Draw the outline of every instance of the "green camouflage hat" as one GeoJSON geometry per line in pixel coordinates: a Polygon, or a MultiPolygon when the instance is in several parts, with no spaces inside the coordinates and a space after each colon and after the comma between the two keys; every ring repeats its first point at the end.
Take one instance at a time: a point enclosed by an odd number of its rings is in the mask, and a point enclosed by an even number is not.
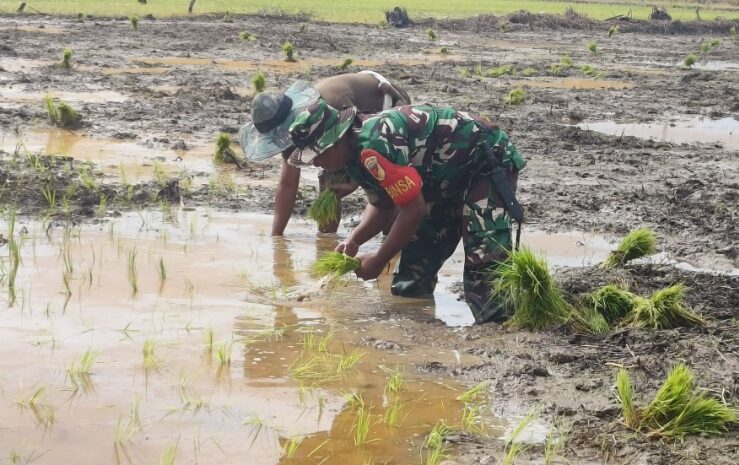
{"type": "Polygon", "coordinates": [[[293,142],[297,148],[291,155],[287,162],[294,166],[301,166],[310,164],[318,156],[338,142],[351,125],[356,114],[356,108],[352,107],[339,111],[329,105],[324,99],[319,99],[296,117],[289,130],[293,142]]]}

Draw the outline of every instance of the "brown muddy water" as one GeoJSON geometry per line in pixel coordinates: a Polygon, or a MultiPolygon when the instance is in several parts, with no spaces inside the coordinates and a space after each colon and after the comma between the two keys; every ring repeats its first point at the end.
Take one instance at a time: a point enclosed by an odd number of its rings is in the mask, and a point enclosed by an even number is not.
{"type": "MultiPolygon", "coordinates": [[[[16,281],[17,301],[3,310],[0,355],[0,447],[39,464],[92,464],[121,462],[152,463],[169,447],[177,447],[177,463],[299,463],[314,464],[418,463],[424,437],[439,420],[461,429],[464,405],[455,398],[467,388],[450,379],[417,374],[414,364],[433,361],[449,364],[470,363],[472,355],[421,345],[397,352],[366,347],[362,340],[388,338],[388,330],[402,339],[402,321],[373,328],[377,310],[400,302],[386,291],[388,276],[369,284],[349,278],[336,282],[316,281],[305,272],[317,256],[335,246],[336,236],[317,237],[312,227],[298,221],[285,239],[269,236],[270,216],[199,211],[178,211],[166,220],[157,212],[130,213],[104,224],[75,226],[20,220],[14,226],[22,257],[16,281]],[[357,405],[347,400],[353,392],[361,397],[371,417],[366,444],[355,445],[357,405]],[[404,378],[399,393],[388,391],[386,380],[396,371],[404,378]],[[397,426],[388,426],[382,419],[393,405],[400,405],[397,426]],[[89,368],[75,370],[87,350],[94,356],[89,368]],[[154,348],[145,362],[144,347],[154,348]]],[[[608,247],[599,239],[581,235],[530,235],[529,245],[549,252],[551,263],[589,263],[603,258],[608,247]]],[[[438,317],[453,325],[468,324],[466,307],[441,287],[435,299],[402,302],[409,311],[438,317]]],[[[483,434],[502,438],[517,421],[492,417],[486,413],[476,421],[483,434]]],[[[442,273],[442,285],[458,278],[461,263],[459,252],[442,273]]],[[[547,426],[535,423],[527,434],[530,441],[542,441],[547,426]]],[[[8,271],[8,255],[2,259],[8,271]]]]}
{"type": "Polygon", "coordinates": [[[732,150],[739,150],[739,121],[731,117],[716,119],[701,117],[695,117],[690,119],[678,119],[674,121],[645,123],[618,123],[614,121],[586,122],[577,125],[582,129],[591,130],[609,135],[620,136],[633,136],[645,139],[652,139],[669,143],[696,143],[721,144],[726,148],[732,150]]]}

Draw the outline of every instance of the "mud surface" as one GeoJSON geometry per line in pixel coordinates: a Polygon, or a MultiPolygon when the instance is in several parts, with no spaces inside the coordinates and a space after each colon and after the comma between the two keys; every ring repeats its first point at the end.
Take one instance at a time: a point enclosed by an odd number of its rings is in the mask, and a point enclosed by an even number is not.
{"type": "MultiPolygon", "coordinates": [[[[130,209],[208,206],[220,210],[269,212],[280,165],[276,159],[239,170],[210,164],[212,142],[219,131],[233,134],[249,117],[250,77],[258,68],[267,72],[269,88],[283,88],[299,77],[310,81],[340,72],[338,65],[347,57],[381,73],[402,85],[416,102],[432,102],[486,115],[506,130],[529,163],[519,181],[520,197],[527,210],[529,229],[598,233],[613,241],[637,225],[655,228],[660,238],[659,249],[670,259],[725,271],[739,266],[739,234],[736,227],[739,201],[739,155],[734,144],[708,139],[696,144],[583,130],[587,123],[664,124],[697,119],[739,119],[739,44],[728,36],[729,23],[672,24],[621,23],[621,32],[607,38],[608,25],[575,18],[555,20],[533,16],[431,23],[400,30],[383,30],[364,25],[307,24],[288,18],[236,17],[231,24],[214,19],[141,20],[135,33],[127,21],[0,17],[0,121],[2,204],[15,204],[22,214],[103,221],[130,209]],[[58,149],[40,97],[48,92],[70,101],[83,115],[83,125],[73,132],[87,143],[58,149]],[[701,39],[721,38],[697,71],[676,66],[690,53],[697,55],[701,39]],[[138,146],[142,171],[135,175],[130,150],[112,150],[113,155],[89,148],[114,142],[138,146]],[[514,86],[526,89],[525,104],[507,107],[502,99],[514,86]],[[298,63],[283,63],[280,45],[288,39],[296,46],[298,63]],[[513,65],[514,73],[495,78],[478,75],[499,65],[513,65]],[[73,68],[66,71],[57,65],[64,47],[74,49],[73,68]],[[554,77],[550,68],[567,54],[575,66],[554,77]],[[596,80],[581,76],[580,66],[588,64],[604,74],[596,80]],[[255,41],[242,41],[237,34],[244,29],[256,35],[255,41]],[[440,39],[432,43],[424,31],[431,24],[440,39]],[[586,45],[596,39],[599,53],[592,55],[586,45]],[[57,193],[51,209],[47,198],[51,188],[57,193]],[[50,152],[64,152],[64,156],[45,157],[50,152]]],[[[465,353],[475,359],[453,364],[432,359],[415,365],[422,374],[457,378],[466,384],[491,379],[494,412],[508,419],[538,405],[545,422],[561,415],[574,424],[565,456],[573,462],[620,463],[736,463],[739,457],[736,426],[723,438],[689,438],[681,443],[653,442],[629,433],[621,426],[611,384],[618,365],[630,368],[640,402],[646,400],[675,361],[686,361],[695,369],[700,385],[736,406],[739,375],[737,332],[738,278],[694,273],[656,266],[641,266],[608,276],[596,269],[557,269],[564,288],[575,296],[609,280],[624,279],[642,293],[679,281],[690,287],[689,300],[709,321],[707,328],[660,331],[621,330],[604,337],[582,336],[563,329],[541,333],[514,332],[492,325],[451,330],[429,314],[406,312],[403,306],[382,307],[373,323],[384,336],[365,341],[382,352],[421,345],[465,353]],[[396,325],[394,331],[382,332],[386,325],[396,325]]],[[[462,463],[493,463],[501,457],[501,441],[461,435],[455,459],[462,463]]],[[[296,211],[300,215],[314,196],[315,174],[307,173],[296,211]]],[[[359,213],[362,200],[357,193],[349,203],[349,213],[359,213]]],[[[539,445],[523,456],[536,462],[542,454],[539,445]]]]}

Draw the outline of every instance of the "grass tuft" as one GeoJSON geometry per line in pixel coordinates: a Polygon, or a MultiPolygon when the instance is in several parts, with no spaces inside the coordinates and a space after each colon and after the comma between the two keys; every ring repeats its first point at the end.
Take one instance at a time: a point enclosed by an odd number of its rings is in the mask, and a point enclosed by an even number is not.
{"type": "Polygon", "coordinates": [[[250,32],[246,31],[241,31],[239,35],[240,39],[241,39],[245,41],[252,41],[256,40],[256,36],[250,32]]]}
{"type": "Polygon", "coordinates": [[[608,37],[611,38],[616,34],[620,32],[620,29],[619,25],[615,25],[610,28],[608,32],[608,37]]]}
{"type": "Polygon", "coordinates": [[[628,427],[634,429],[638,427],[639,422],[637,413],[633,404],[633,391],[628,373],[625,369],[621,368],[618,373],[616,379],[616,388],[619,401],[620,402],[624,419],[624,424],[628,427]]]}
{"type": "Polygon", "coordinates": [[[452,428],[442,420],[435,425],[427,437],[422,447],[422,454],[425,449],[426,454],[425,459],[422,463],[425,465],[437,465],[446,457],[445,444],[446,437],[452,432],[452,428]]]}
{"type": "Polygon", "coordinates": [[[426,33],[429,39],[429,40],[434,41],[437,39],[437,36],[433,29],[430,28],[426,30],[426,33]]]}
{"type": "Polygon", "coordinates": [[[535,255],[530,249],[524,247],[511,252],[506,260],[501,263],[498,269],[499,275],[498,279],[493,282],[493,295],[502,297],[515,311],[510,323],[522,329],[541,330],[555,324],[565,323],[570,318],[571,310],[550,274],[546,261],[542,258],[535,255]]]}
{"type": "Polygon", "coordinates": [[[134,15],[130,17],[130,22],[133,30],[136,31],[138,30],[138,26],[139,20],[138,16],[134,15]]]}
{"type": "Polygon", "coordinates": [[[683,64],[688,68],[692,68],[695,64],[699,60],[697,56],[693,54],[690,54],[684,59],[683,64]]]}
{"type": "Polygon", "coordinates": [[[597,54],[597,42],[595,41],[593,41],[589,43],[587,47],[590,52],[594,55],[597,54]]]}
{"type": "Polygon", "coordinates": [[[320,229],[335,221],[338,215],[339,207],[339,201],[335,191],[326,188],[310,206],[307,213],[310,218],[314,220],[318,225],[320,229]]]}
{"type": "Polygon", "coordinates": [[[318,277],[322,277],[331,275],[340,276],[358,269],[361,267],[361,261],[356,258],[348,256],[338,252],[333,251],[327,253],[316,261],[312,268],[312,274],[318,277]]]}
{"type": "Polygon", "coordinates": [[[622,266],[628,261],[655,253],[656,237],[654,231],[648,228],[640,228],[632,231],[624,238],[616,250],[611,252],[601,267],[609,269],[622,266]]]}
{"type": "Polygon", "coordinates": [[[686,289],[683,284],[677,284],[654,292],[648,299],[638,298],[632,311],[626,318],[625,322],[631,326],[655,329],[664,329],[682,326],[702,326],[705,322],[701,316],[695,313],[685,305],[684,300],[686,289]]]}
{"type": "Polygon", "coordinates": [[[353,59],[351,58],[347,58],[340,64],[339,69],[341,70],[345,70],[349,68],[353,63],[353,59]]]}

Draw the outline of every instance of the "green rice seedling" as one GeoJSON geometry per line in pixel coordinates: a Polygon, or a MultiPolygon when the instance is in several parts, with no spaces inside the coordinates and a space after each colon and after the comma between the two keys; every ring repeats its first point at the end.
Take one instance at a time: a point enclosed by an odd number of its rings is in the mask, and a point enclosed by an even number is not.
{"type": "Polygon", "coordinates": [[[436,424],[434,426],[421,447],[423,459],[423,452],[426,451],[425,458],[422,463],[425,465],[437,465],[446,457],[445,444],[446,437],[453,429],[442,420],[436,424]]]}
{"type": "Polygon", "coordinates": [[[312,219],[322,228],[335,221],[338,215],[339,205],[339,201],[335,192],[331,189],[327,189],[322,192],[309,208],[307,214],[312,219]]]}
{"type": "Polygon", "coordinates": [[[315,262],[312,268],[312,274],[319,277],[330,276],[328,275],[340,276],[358,269],[361,267],[361,261],[356,258],[348,256],[338,252],[333,251],[325,254],[315,262]]]}
{"type": "Polygon", "coordinates": [[[143,364],[145,369],[150,369],[156,367],[159,363],[159,359],[156,355],[156,342],[150,339],[146,339],[144,343],[142,350],[143,358],[143,364]]]}
{"type": "Polygon", "coordinates": [[[305,332],[300,343],[304,350],[314,350],[317,346],[317,342],[318,338],[316,336],[315,332],[312,328],[308,328],[305,332]]]}
{"type": "Polygon", "coordinates": [[[213,160],[217,163],[233,163],[240,167],[242,166],[242,162],[231,148],[231,143],[232,143],[230,135],[226,133],[221,133],[217,136],[215,144],[216,148],[213,160]]]}
{"type": "Polygon", "coordinates": [[[618,373],[616,379],[616,389],[619,402],[620,402],[625,426],[633,429],[637,429],[640,423],[638,414],[633,404],[633,391],[628,373],[625,369],[621,368],[618,373]]]}
{"type": "Polygon", "coordinates": [[[226,11],[223,17],[222,21],[226,23],[232,23],[233,21],[233,19],[232,19],[229,11],[226,11]]]}
{"type": "Polygon", "coordinates": [[[248,417],[242,421],[242,425],[249,426],[251,429],[249,436],[251,440],[250,447],[254,444],[256,440],[259,436],[262,431],[266,430],[271,428],[265,420],[256,415],[253,415],[248,417]]]}
{"type": "Polygon", "coordinates": [[[83,117],[72,107],[68,104],[64,102],[60,102],[57,106],[57,110],[58,120],[57,125],[61,127],[70,129],[78,127],[83,117]]]}
{"type": "Polygon", "coordinates": [[[500,296],[513,308],[514,314],[510,321],[512,325],[524,329],[539,330],[544,329],[554,324],[561,324],[569,321],[571,310],[549,272],[548,266],[545,260],[539,257],[527,248],[523,247],[518,250],[512,251],[499,268],[499,278],[493,282],[494,295],[500,296]]]}
{"type": "Polygon", "coordinates": [[[50,185],[42,187],[42,194],[47,203],[49,212],[52,213],[56,206],[56,190],[50,185]]]}
{"type": "Polygon", "coordinates": [[[615,25],[610,28],[609,29],[608,33],[608,37],[611,38],[615,35],[620,32],[620,27],[619,25],[615,25]]]}
{"type": "Polygon", "coordinates": [[[159,460],[159,465],[174,465],[176,458],[177,451],[178,447],[178,444],[173,444],[175,445],[168,446],[162,453],[159,460]]]}
{"type": "Polygon", "coordinates": [[[347,354],[342,354],[338,356],[337,365],[337,371],[340,373],[347,372],[353,369],[356,365],[361,359],[365,354],[357,350],[355,350],[347,354]]]}
{"type": "Polygon", "coordinates": [[[240,39],[246,41],[252,41],[256,40],[256,39],[255,35],[250,32],[246,31],[241,31],[239,34],[240,39]]]}
{"type": "Polygon", "coordinates": [[[704,319],[686,306],[684,302],[684,297],[686,290],[685,285],[677,284],[654,292],[649,299],[639,298],[630,314],[626,318],[625,323],[632,326],[656,329],[664,329],[682,326],[701,326],[705,324],[704,319]]]}
{"type": "Polygon", "coordinates": [[[70,69],[72,66],[71,60],[73,55],[73,51],[69,48],[65,48],[62,55],[62,59],[61,66],[66,69],[70,69]]]}
{"type": "Polygon", "coordinates": [[[39,387],[26,398],[22,398],[17,401],[16,402],[20,409],[29,409],[34,416],[38,424],[42,425],[46,428],[52,426],[55,422],[55,407],[50,404],[45,403],[43,400],[45,389],[44,387],[39,387]]]}
{"type": "Polygon", "coordinates": [[[639,228],[632,231],[628,234],[624,238],[616,250],[611,252],[605,261],[602,265],[603,268],[613,268],[622,266],[628,261],[655,253],[656,237],[654,231],[648,228],[639,228]]]}
{"type": "Polygon", "coordinates": [[[567,55],[565,55],[560,58],[560,64],[564,65],[565,66],[570,67],[575,66],[571,57],[567,55]]]}
{"type": "Polygon", "coordinates": [[[485,71],[484,76],[494,78],[506,75],[513,74],[514,69],[512,65],[502,65],[497,67],[491,68],[485,71]]]}
{"type": "Polygon", "coordinates": [[[439,51],[440,54],[445,55],[449,54],[450,52],[448,48],[449,47],[441,47],[439,51]]]}
{"type": "Polygon", "coordinates": [[[383,421],[387,426],[391,427],[395,427],[399,426],[401,418],[400,419],[400,414],[402,410],[402,403],[396,399],[395,401],[387,405],[385,412],[383,416],[383,421]]]}
{"type": "Polygon", "coordinates": [[[699,47],[699,51],[703,58],[706,58],[709,53],[710,53],[711,49],[710,43],[702,42],[699,47]]]}
{"type": "Polygon", "coordinates": [[[720,39],[712,39],[709,44],[711,48],[717,48],[720,44],[721,43],[720,39]]]}
{"type": "Polygon", "coordinates": [[[517,457],[525,448],[520,444],[516,442],[506,446],[506,454],[502,461],[502,465],[514,465],[517,457]]]}
{"type": "Polygon", "coordinates": [[[162,163],[158,161],[154,161],[153,165],[154,171],[154,178],[160,188],[164,188],[167,184],[167,176],[165,172],[164,167],[162,163]]]}
{"type": "Polygon", "coordinates": [[[48,116],[50,121],[55,124],[58,124],[59,118],[58,111],[54,99],[49,93],[44,96],[44,101],[48,116]]]}
{"type": "Polygon", "coordinates": [[[8,245],[10,266],[7,275],[8,297],[8,305],[12,307],[15,303],[17,298],[16,289],[16,282],[18,270],[21,262],[20,250],[20,246],[17,241],[15,236],[16,212],[15,208],[12,208],[8,220],[8,245]]]}
{"type": "Polygon", "coordinates": [[[583,312],[582,316],[587,330],[593,333],[600,334],[604,334],[610,332],[611,326],[604,316],[593,308],[586,308],[583,312]]]}
{"type": "Polygon", "coordinates": [[[603,316],[608,323],[612,324],[629,313],[634,307],[637,301],[638,296],[630,292],[615,285],[610,284],[601,287],[587,297],[588,305],[594,310],[603,316]]]}
{"type": "Polygon", "coordinates": [[[349,68],[349,66],[351,66],[353,62],[353,59],[351,58],[347,58],[340,64],[339,69],[341,70],[345,70],[349,68]]]}
{"type": "Polygon", "coordinates": [[[567,439],[569,435],[570,426],[565,426],[560,417],[554,421],[547,435],[545,443],[545,465],[553,465],[557,459],[562,459],[563,463],[569,462],[562,456],[567,439]]]}
{"type": "Polygon", "coordinates": [[[89,377],[92,373],[91,369],[96,359],[98,354],[91,349],[87,349],[83,355],[79,359],[75,357],[67,371],[67,376],[73,386],[74,390],[78,390],[81,386],[85,391],[89,391],[91,387],[91,383],[89,377]]]}
{"type": "Polygon", "coordinates": [[[354,442],[355,446],[360,447],[364,446],[368,441],[367,439],[371,424],[371,406],[363,406],[358,408],[355,414],[355,421],[353,426],[354,438],[354,442]]]}
{"type": "Polygon", "coordinates": [[[486,399],[488,394],[487,387],[488,389],[488,383],[484,381],[477,384],[463,393],[457,396],[456,400],[460,401],[464,403],[468,403],[482,399],[486,399]]]}
{"type": "Polygon", "coordinates": [[[511,90],[508,95],[504,99],[504,104],[514,106],[524,103],[526,94],[524,90],[520,88],[516,88],[511,90]]]}
{"type": "Polygon", "coordinates": [[[483,431],[482,418],[482,406],[478,404],[465,404],[463,411],[462,422],[462,426],[465,431],[480,433],[483,431]]]}
{"type": "Polygon", "coordinates": [[[598,54],[597,53],[597,42],[595,41],[593,41],[589,43],[587,47],[590,52],[594,55],[598,54]]]}
{"type": "Polygon", "coordinates": [[[296,61],[294,57],[294,45],[290,42],[288,41],[283,44],[282,49],[285,55],[286,56],[285,61],[290,62],[294,62],[296,61]]]}
{"type": "Polygon", "coordinates": [[[595,68],[591,66],[586,64],[586,65],[581,66],[580,70],[583,75],[597,79],[603,76],[603,73],[599,71],[595,68]]]}
{"type": "Polygon", "coordinates": [[[531,67],[527,67],[522,71],[522,75],[525,77],[530,77],[535,75],[537,71],[536,70],[535,68],[531,67]]]}
{"type": "Polygon", "coordinates": [[[426,33],[429,39],[429,40],[434,41],[437,39],[437,36],[433,29],[430,28],[426,30],[426,33]]]}
{"type": "Polygon", "coordinates": [[[692,68],[698,61],[698,57],[694,54],[690,54],[685,58],[683,62],[684,66],[688,68],[692,68]]]}
{"type": "Polygon", "coordinates": [[[333,338],[333,333],[329,332],[321,338],[318,339],[317,344],[317,350],[322,353],[328,353],[329,351],[329,345],[333,338]]]}
{"type": "Polygon", "coordinates": [[[218,344],[215,348],[216,359],[217,359],[221,367],[228,366],[231,362],[231,358],[233,342],[229,341],[218,344]]]}
{"type": "Polygon", "coordinates": [[[732,26],[729,31],[731,37],[736,38],[737,36],[736,27],[734,26],[732,26]]]}
{"type": "Polygon", "coordinates": [[[282,448],[283,455],[287,458],[290,459],[294,458],[298,448],[303,440],[303,436],[292,436],[284,441],[282,448]]]}
{"type": "Polygon", "coordinates": [[[138,16],[134,15],[129,18],[131,26],[134,31],[136,31],[138,30],[139,18],[138,16]]]}
{"type": "Polygon", "coordinates": [[[159,277],[160,283],[162,284],[166,281],[167,277],[167,275],[165,263],[163,257],[160,257],[158,264],[157,272],[159,277]]]}
{"type": "Polygon", "coordinates": [[[85,17],[84,13],[80,12],[77,14],[77,18],[78,22],[84,22],[85,18],[85,17]]]}
{"type": "Polygon", "coordinates": [[[719,434],[726,431],[727,425],[737,421],[737,411],[713,398],[706,396],[705,392],[697,392],[693,386],[694,378],[690,369],[683,364],[678,364],[673,368],[649,405],[644,409],[642,417],[642,425],[650,429],[652,435],[668,437],[681,437],[687,434],[719,434]]]}
{"type": "Polygon", "coordinates": [[[135,246],[129,250],[128,255],[128,279],[131,289],[131,293],[133,297],[138,293],[138,283],[137,262],[136,264],[137,256],[137,251],[135,246]]]}
{"type": "Polygon", "coordinates": [[[402,387],[404,383],[402,371],[396,370],[390,372],[388,377],[386,379],[386,393],[390,393],[394,395],[399,394],[402,387]]]}
{"type": "Polygon", "coordinates": [[[527,414],[516,426],[512,431],[509,437],[506,442],[507,445],[509,445],[517,442],[519,437],[523,431],[527,429],[531,424],[536,417],[538,413],[535,409],[531,409],[527,414]]]}
{"type": "Polygon", "coordinates": [[[264,73],[260,71],[257,71],[252,78],[252,85],[254,89],[255,93],[260,93],[265,91],[266,87],[266,77],[264,73]]]}

